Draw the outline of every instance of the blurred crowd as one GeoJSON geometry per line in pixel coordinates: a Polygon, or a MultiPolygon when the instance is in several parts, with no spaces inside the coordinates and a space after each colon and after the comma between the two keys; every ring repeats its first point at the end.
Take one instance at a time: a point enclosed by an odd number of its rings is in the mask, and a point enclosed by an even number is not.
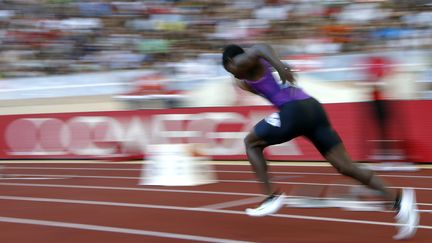
{"type": "Polygon", "coordinates": [[[246,45],[252,43],[265,42],[276,46],[282,55],[295,54],[307,54],[328,55],[346,52],[359,52],[392,49],[413,49],[430,48],[432,44],[432,1],[422,0],[356,0],[183,0],[143,0],[139,1],[81,0],[0,0],[0,78],[34,76],[80,72],[147,68],[169,62],[176,62],[194,58],[205,53],[219,53],[222,46],[232,42],[246,45]]]}

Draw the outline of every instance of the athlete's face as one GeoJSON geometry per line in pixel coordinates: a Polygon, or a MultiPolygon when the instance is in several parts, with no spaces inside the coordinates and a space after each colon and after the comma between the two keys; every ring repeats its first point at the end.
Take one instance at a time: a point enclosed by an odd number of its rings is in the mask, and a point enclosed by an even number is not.
{"type": "Polygon", "coordinates": [[[235,78],[240,79],[246,79],[247,75],[249,72],[249,68],[243,65],[242,66],[236,65],[233,59],[230,59],[226,66],[225,67],[227,71],[234,75],[235,78]]]}

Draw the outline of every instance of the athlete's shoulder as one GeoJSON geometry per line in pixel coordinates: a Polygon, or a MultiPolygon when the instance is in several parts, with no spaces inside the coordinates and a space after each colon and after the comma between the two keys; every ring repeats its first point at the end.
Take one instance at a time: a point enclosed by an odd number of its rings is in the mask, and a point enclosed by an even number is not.
{"type": "Polygon", "coordinates": [[[255,64],[259,61],[259,57],[255,52],[248,50],[246,50],[245,53],[238,55],[233,58],[233,63],[238,67],[245,70],[246,69],[250,69],[254,68],[255,64]]]}
{"type": "Polygon", "coordinates": [[[251,55],[255,55],[259,56],[262,55],[263,51],[273,50],[273,49],[269,44],[261,43],[260,43],[252,45],[249,49],[248,47],[248,52],[252,53],[251,54],[251,55]]]}

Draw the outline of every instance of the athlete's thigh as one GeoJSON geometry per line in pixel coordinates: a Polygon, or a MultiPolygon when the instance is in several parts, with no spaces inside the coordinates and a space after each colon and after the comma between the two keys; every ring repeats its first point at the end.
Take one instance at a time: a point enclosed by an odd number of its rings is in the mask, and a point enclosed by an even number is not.
{"type": "Polygon", "coordinates": [[[290,140],[298,136],[298,135],[294,129],[291,121],[285,117],[281,117],[281,113],[277,112],[270,115],[263,119],[255,125],[254,129],[254,133],[260,138],[265,141],[268,145],[279,144],[290,140]]]}
{"type": "Polygon", "coordinates": [[[309,126],[307,130],[304,135],[311,141],[320,153],[324,156],[335,146],[342,143],[341,139],[337,133],[333,128],[324,109],[318,101],[314,100],[310,104],[310,109],[313,115],[311,118],[312,122],[310,128],[309,126]]]}
{"type": "Polygon", "coordinates": [[[341,144],[343,142],[342,141],[336,131],[330,126],[322,126],[318,127],[313,131],[304,135],[314,144],[314,145],[319,152],[325,157],[326,154],[333,148],[337,145],[341,144]]]}

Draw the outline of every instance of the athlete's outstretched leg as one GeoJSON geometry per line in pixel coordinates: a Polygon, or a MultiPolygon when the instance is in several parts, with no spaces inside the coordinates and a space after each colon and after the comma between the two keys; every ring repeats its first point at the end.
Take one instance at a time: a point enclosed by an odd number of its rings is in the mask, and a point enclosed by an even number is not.
{"type": "Polygon", "coordinates": [[[392,205],[397,207],[396,203],[398,200],[398,196],[396,192],[388,188],[382,180],[371,171],[360,167],[351,160],[342,142],[331,149],[324,155],[327,160],[338,170],[338,172],[346,176],[348,176],[358,181],[364,185],[370,188],[380,192],[384,198],[390,202],[395,203],[395,205],[392,205]]]}
{"type": "Polygon", "coordinates": [[[398,225],[398,233],[393,238],[397,240],[408,239],[414,236],[418,225],[420,216],[418,216],[414,189],[406,188],[401,191],[401,195],[399,195],[394,191],[390,190],[378,176],[374,176],[373,172],[362,168],[356,165],[349,157],[342,143],[340,143],[332,148],[324,155],[328,160],[340,173],[353,178],[372,189],[380,191],[385,198],[390,202],[389,207],[391,204],[397,213],[396,218],[398,225]]]}
{"type": "Polygon", "coordinates": [[[260,138],[252,131],[245,137],[244,141],[246,149],[246,153],[249,161],[252,167],[258,178],[263,184],[264,193],[267,195],[273,195],[274,191],[269,179],[268,174],[268,169],[266,160],[263,152],[265,147],[269,146],[265,141],[260,138]]]}

